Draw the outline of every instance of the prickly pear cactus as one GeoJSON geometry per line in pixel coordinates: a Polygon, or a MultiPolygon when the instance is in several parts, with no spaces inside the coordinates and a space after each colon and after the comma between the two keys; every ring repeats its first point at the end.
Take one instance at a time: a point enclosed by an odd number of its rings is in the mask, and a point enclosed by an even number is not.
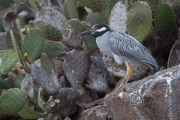
{"type": "Polygon", "coordinates": [[[49,56],[45,53],[41,54],[41,59],[40,57],[41,63],[41,68],[47,72],[49,74],[47,75],[52,75],[53,69],[54,69],[54,65],[51,57],[49,56]]]}
{"type": "Polygon", "coordinates": [[[61,31],[56,28],[53,26],[43,21],[39,21],[34,24],[35,29],[40,30],[45,38],[49,40],[60,41],[64,38],[63,37],[61,31]]]}
{"type": "Polygon", "coordinates": [[[105,8],[105,17],[108,18],[109,18],[109,16],[114,6],[118,1],[119,3],[119,0],[105,0],[106,5],[105,8]]]}
{"type": "MultiPolygon", "coordinates": [[[[10,33],[10,31],[8,31],[5,38],[6,45],[8,49],[14,49],[13,43],[12,40],[10,33]]],[[[22,43],[20,35],[16,32],[18,31],[13,31],[17,44],[20,50],[21,48],[22,43]]]]}
{"type": "MultiPolygon", "coordinates": [[[[69,13],[68,14],[71,19],[76,18],[78,18],[78,13],[76,7],[76,2],[73,0],[66,0],[64,3],[64,7],[65,5],[64,9],[66,14],[69,13]]],[[[68,15],[66,15],[66,16],[67,16],[68,15]]]]}
{"type": "Polygon", "coordinates": [[[120,2],[116,3],[112,9],[109,19],[109,27],[112,28],[110,29],[115,31],[124,32],[122,33],[126,32],[126,25],[127,13],[127,9],[124,3],[120,2]]]}
{"type": "Polygon", "coordinates": [[[63,14],[56,10],[51,7],[44,7],[42,8],[37,12],[35,21],[33,22],[35,23],[39,21],[42,21],[47,22],[59,30],[61,30],[62,35],[63,33],[63,38],[68,38],[70,35],[72,31],[71,27],[69,25],[68,27],[67,21],[63,14]]]}
{"type": "Polygon", "coordinates": [[[5,13],[3,20],[3,26],[6,32],[7,31],[12,30],[14,27],[14,23],[16,16],[16,12],[12,11],[5,13]]]}
{"type": "Polygon", "coordinates": [[[174,25],[174,15],[172,10],[169,5],[163,3],[163,4],[158,5],[155,11],[154,16],[154,20],[155,28],[159,36],[162,37],[166,36],[172,29],[174,25]]]}
{"type": "Polygon", "coordinates": [[[145,39],[149,33],[150,29],[151,31],[152,21],[152,14],[151,10],[149,6],[146,2],[138,2],[134,4],[130,10],[128,14],[126,24],[127,22],[127,30],[129,34],[138,40],[141,41],[145,39]]]}
{"type": "Polygon", "coordinates": [[[5,8],[10,7],[10,0],[0,0],[0,7],[1,7],[5,8]]]}
{"type": "Polygon", "coordinates": [[[147,2],[152,9],[153,11],[154,9],[158,4],[158,0],[142,0],[146,2],[147,2]]]}
{"type": "Polygon", "coordinates": [[[0,74],[0,92],[5,89],[9,89],[8,88],[4,80],[0,74]]]}
{"type": "Polygon", "coordinates": [[[34,110],[32,110],[34,109],[26,105],[22,108],[22,110],[17,113],[24,119],[36,119],[45,117],[49,114],[45,112],[44,113],[40,113],[34,110]]]}
{"type": "Polygon", "coordinates": [[[15,67],[15,66],[18,61],[18,57],[15,51],[9,50],[2,50],[4,51],[0,51],[0,74],[6,74],[11,71],[12,68],[15,67]]]}
{"type": "Polygon", "coordinates": [[[24,38],[24,34],[20,31],[25,27],[25,23],[24,23],[18,18],[16,18],[15,23],[15,30],[17,30],[21,37],[21,43],[24,38]]]}
{"type": "Polygon", "coordinates": [[[102,10],[104,1],[102,0],[76,0],[78,3],[86,7],[91,9],[92,10],[96,12],[101,12],[102,10]]]}
{"type": "MultiPolygon", "coordinates": [[[[105,21],[102,15],[103,14],[97,13],[93,13],[89,15],[88,16],[85,22],[89,22],[91,25],[91,26],[95,24],[105,24],[105,21]]],[[[97,47],[95,38],[91,36],[86,36],[85,42],[87,49],[91,52],[92,52],[98,49],[98,47],[97,47]]],[[[88,29],[90,28],[89,26],[88,29]]]]}
{"type": "Polygon", "coordinates": [[[84,29],[83,25],[81,23],[78,19],[71,19],[69,22],[70,26],[71,24],[72,29],[78,33],[82,32],[84,29]]]}
{"type": "Polygon", "coordinates": [[[27,94],[22,90],[17,88],[12,88],[14,89],[10,89],[4,93],[0,96],[0,109],[3,113],[8,114],[14,114],[20,111],[24,106],[26,102],[27,98],[27,94]]]}
{"type": "Polygon", "coordinates": [[[37,11],[40,9],[40,5],[38,4],[37,0],[27,0],[28,5],[34,10],[37,11]]]}
{"type": "Polygon", "coordinates": [[[59,43],[58,43],[51,41],[46,41],[44,47],[44,52],[45,52],[50,56],[53,58],[54,58],[61,54],[62,50],[60,47],[59,43]]]}
{"type": "Polygon", "coordinates": [[[40,31],[33,29],[31,29],[27,34],[24,39],[22,46],[22,50],[23,54],[27,53],[28,55],[28,61],[32,62],[38,58],[42,52],[43,50],[44,42],[44,38],[40,31]]]}

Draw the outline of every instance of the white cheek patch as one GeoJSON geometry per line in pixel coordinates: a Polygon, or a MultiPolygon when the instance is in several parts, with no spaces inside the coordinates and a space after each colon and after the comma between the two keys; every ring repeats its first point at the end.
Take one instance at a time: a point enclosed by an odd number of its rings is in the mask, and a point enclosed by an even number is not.
{"type": "Polygon", "coordinates": [[[106,27],[102,27],[101,29],[96,30],[96,32],[101,32],[106,30],[107,28],[106,27]]]}

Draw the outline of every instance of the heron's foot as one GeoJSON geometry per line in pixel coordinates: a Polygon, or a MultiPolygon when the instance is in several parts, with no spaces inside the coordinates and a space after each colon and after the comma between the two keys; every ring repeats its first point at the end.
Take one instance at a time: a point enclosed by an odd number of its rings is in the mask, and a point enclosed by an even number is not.
{"type": "Polygon", "coordinates": [[[115,90],[115,91],[119,91],[120,89],[124,88],[124,83],[121,83],[115,90]]]}

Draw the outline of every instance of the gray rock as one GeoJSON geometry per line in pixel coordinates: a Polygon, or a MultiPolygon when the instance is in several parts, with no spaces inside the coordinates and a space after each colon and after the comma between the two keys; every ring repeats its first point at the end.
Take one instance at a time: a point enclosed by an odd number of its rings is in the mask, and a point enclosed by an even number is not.
{"type": "Polygon", "coordinates": [[[86,87],[93,90],[97,92],[104,93],[109,93],[111,91],[108,84],[106,80],[106,76],[104,75],[103,74],[100,70],[101,69],[99,69],[93,64],[91,64],[91,67],[88,75],[87,78],[86,83],[88,84],[85,84],[86,87]]]}
{"type": "Polygon", "coordinates": [[[50,76],[41,68],[34,64],[31,64],[30,69],[31,67],[31,71],[30,75],[31,75],[35,85],[36,85],[43,88],[44,92],[45,92],[49,95],[53,95],[57,93],[58,91],[58,89],[50,76]]]}
{"type": "Polygon", "coordinates": [[[65,74],[68,80],[71,84],[72,88],[75,88],[82,85],[83,82],[85,77],[86,77],[89,71],[90,65],[90,59],[88,53],[84,51],[77,50],[73,50],[69,52],[68,51],[66,59],[64,60],[63,67],[65,74]]]}
{"type": "MultiPolygon", "coordinates": [[[[159,72],[152,76],[147,77],[142,80],[130,83],[127,84],[123,90],[119,91],[114,91],[113,93],[109,94],[106,95],[100,109],[98,110],[100,111],[104,109],[108,111],[107,115],[110,119],[115,120],[178,120],[180,116],[180,106],[179,102],[180,96],[179,92],[180,90],[180,66],[176,66],[169,69],[163,70],[159,72]]],[[[94,120],[95,116],[97,118],[101,113],[97,114],[97,111],[94,111],[95,107],[91,108],[82,112],[81,117],[82,120],[94,120]],[[83,113],[85,112],[88,114],[84,115],[83,113]],[[92,115],[92,118],[87,116],[92,115]]],[[[97,120],[105,120],[104,118],[100,118],[97,120]]]]}

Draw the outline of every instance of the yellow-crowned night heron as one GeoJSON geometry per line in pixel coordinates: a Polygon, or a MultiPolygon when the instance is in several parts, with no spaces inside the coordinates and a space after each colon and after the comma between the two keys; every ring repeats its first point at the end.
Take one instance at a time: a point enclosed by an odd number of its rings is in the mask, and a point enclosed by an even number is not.
{"type": "Polygon", "coordinates": [[[132,69],[129,63],[135,65],[144,63],[146,64],[153,70],[158,68],[158,66],[155,61],[152,57],[148,52],[144,46],[134,38],[131,36],[127,34],[118,32],[112,32],[109,27],[109,26],[102,24],[96,24],[90,29],[80,33],[79,35],[91,35],[94,37],[96,37],[96,42],[99,48],[101,53],[105,54],[105,55],[114,57],[115,61],[120,64],[123,62],[125,62],[126,66],[126,75],[124,80],[121,84],[116,90],[117,90],[123,87],[128,81],[132,72],[132,69]]]}

